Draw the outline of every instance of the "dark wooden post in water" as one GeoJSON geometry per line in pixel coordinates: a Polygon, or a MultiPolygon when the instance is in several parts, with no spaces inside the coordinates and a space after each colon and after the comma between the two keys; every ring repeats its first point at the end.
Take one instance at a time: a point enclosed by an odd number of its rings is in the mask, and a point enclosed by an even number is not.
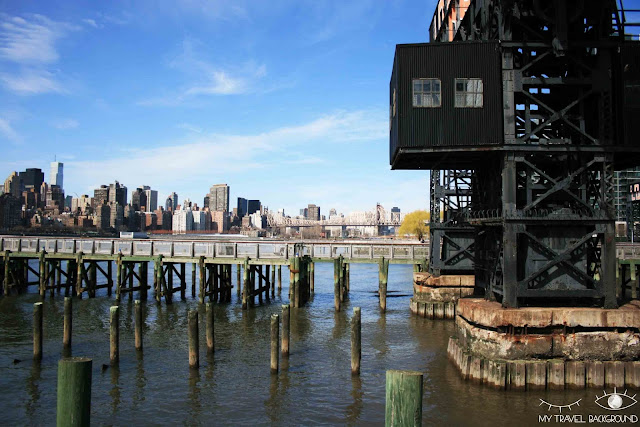
{"type": "Polygon", "coordinates": [[[282,289],[282,276],[281,265],[279,265],[277,266],[278,272],[278,292],[280,293],[282,289]]]}
{"type": "Polygon", "coordinates": [[[279,370],[279,353],[278,349],[279,343],[279,314],[272,314],[271,317],[271,367],[271,374],[277,374],[279,370]]]}
{"type": "Polygon", "coordinates": [[[122,253],[118,253],[116,261],[116,301],[120,302],[121,298],[122,276],[122,253]]]}
{"type": "Polygon", "coordinates": [[[67,352],[71,349],[72,341],[72,298],[68,297],[64,297],[64,310],[63,333],[63,349],[67,352]]]}
{"type": "Polygon", "coordinates": [[[346,292],[350,292],[350,263],[345,263],[345,286],[346,292]]]}
{"type": "Polygon", "coordinates": [[[314,263],[315,262],[311,261],[309,263],[309,276],[310,288],[310,292],[314,292],[315,272],[314,263]]]}
{"type": "Polygon", "coordinates": [[[360,375],[361,353],[361,307],[354,307],[353,312],[353,316],[351,322],[351,371],[352,375],[360,375]]]}
{"type": "Polygon", "coordinates": [[[195,369],[199,368],[199,338],[198,315],[198,310],[189,310],[188,315],[188,332],[189,354],[189,367],[195,369]]]}
{"type": "Polygon", "coordinates": [[[341,298],[340,275],[340,259],[336,258],[338,259],[334,259],[334,301],[335,311],[341,311],[341,298]]]}
{"type": "Polygon", "coordinates": [[[242,309],[247,309],[248,305],[249,295],[250,270],[248,257],[244,262],[243,269],[243,282],[242,305],[242,309]]]}
{"type": "Polygon", "coordinates": [[[214,338],[214,319],[213,306],[211,302],[207,302],[206,305],[205,321],[206,335],[207,349],[207,353],[210,354],[214,353],[215,349],[214,338]]]}
{"type": "Polygon", "coordinates": [[[300,308],[300,300],[301,282],[300,280],[301,260],[299,256],[294,257],[294,296],[293,294],[294,302],[293,307],[300,308]]]}
{"type": "Polygon", "coordinates": [[[33,320],[33,358],[38,361],[42,359],[43,333],[43,302],[38,302],[34,303],[33,320]]]}
{"type": "Polygon", "coordinates": [[[241,264],[237,264],[236,267],[237,289],[236,288],[237,297],[241,297],[242,283],[241,268],[241,264]]]}
{"type": "Polygon", "coordinates": [[[339,272],[340,294],[340,301],[343,302],[344,300],[346,290],[345,286],[344,267],[344,260],[342,255],[340,255],[339,258],[339,272]]]}
{"type": "MultiPolygon", "coordinates": [[[[45,252],[41,251],[39,254],[39,293],[41,297],[45,295],[46,285],[46,275],[45,252]]],[[[5,281],[9,280],[8,279],[8,268],[6,263],[5,265],[5,281]]],[[[7,258],[5,258],[5,262],[7,262],[7,258]]]]}
{"type": "Polygon", "coordinates": [[[199,301],[202,305],[205,299],[206,283],[206,272],[204,260],[204,256],[200,256],[198,264],[199,266],[199,301]]]}
{"type": "Polygon", "coordinates": [[[134,300],[134,307],[135,337],[135,348],[138,352],[143,350],[143,331],[142,312],[142,308],[140,300],[134,300]]]}
{"type": "Polygon", "coordinates": [[[9,289],[10,267],[10,251],[6,250],[4,253],[4,281],[3,279],[4,296],[9,295],[9,289]]]}
{"type": "Polygon", "coordinates": [[[76,357],[74,358],[64,358],[60,360],[58,365],[57,388],[57,403],[56,426],[90,426],[92,373],[92,359],[86,358],[76,357]]]}
{"type": "Polygon", "coordinates": [[[195,298],[196,296],[196,277],[197,263],[192,263],[192,270],[191,279],[192,284],[191,289],[192,298],[195,298]]]}
{"type": "Polygon", "coordinates": [[[283,357],[288,357],[289,353],[290,333],[290,306],[291,305],[287,304],[282,306],[282,322],[283,326],[282,329],[281,350],[283,357]]]}
{"type": "Polygon", "coordinates": [[[276,269],[275,264],[272,269],[271,266],[267,265],[267,276],[269,276],[269,272],[270,270],[271,269],[270,278],[269,286],[271,294],[271,297],[275,297],[275,277],[276,269]]]}
{"type": "Polygon", "coordinates": [[[110,362],[112,366],[119,364],[119,306],[111,306],[110,309],[110,362]]]}
{"type": "Polygon", "coordinates": [[[379,262],[379,304],[382,311],[386,311],[386,304],[387,288],[388,278],[389,260],[382,257],[379,262]]]}
{"type": "Polygon", "coordinates": [[[423,377],[422,373],[414,371],[390,370],[386,370],[386,397],[385,426],[422,426],[422,415],[423,377]]]}

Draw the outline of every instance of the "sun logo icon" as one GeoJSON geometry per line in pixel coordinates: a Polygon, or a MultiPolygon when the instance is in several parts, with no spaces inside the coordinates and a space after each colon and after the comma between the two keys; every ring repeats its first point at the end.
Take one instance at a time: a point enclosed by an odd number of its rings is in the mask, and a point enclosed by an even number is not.
{"type": "Polygon", "coordinates": [[[636,395],[631,396],[627,395],[627,390],[623,393],[619,393],[615,387],[613,393],[608,393],[605,391],[603,391],[604,395],[599,397],[596,395],[595,403],[599,406],[605,409],[614,411],[623,410],[628,408],[636,404],[637,400],[635,399],[636,395]],[[626,399],[630,400],[625,404],[626,399]]]}

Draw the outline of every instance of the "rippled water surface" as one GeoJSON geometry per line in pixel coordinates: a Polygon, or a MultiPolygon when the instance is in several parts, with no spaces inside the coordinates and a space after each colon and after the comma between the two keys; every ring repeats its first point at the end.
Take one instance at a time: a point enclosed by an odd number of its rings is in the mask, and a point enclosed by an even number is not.
{"type": "MultiPolygon", "coordinates": [[[[275,299],[253,309],[243,311],[234,291],[232,303],[215,305],[215,355],[207,358],[202,322],[200,370],[190,370],[188,366],[187,335],[187,310],[199,306],[188,290],[188,300],[180,301],[178,292],[172,305],[156,304],[151,295],[144,307],[145,328],[143,357],[136,354],[133,337],[133,301],[125,297],[121,303],[120,368],[101,368],[109,362],[109,307],[116,301],[104,292],[92,299],[73,300],[73,354],[93,358],[92,419],[93,425],[310,425],[314,424],[353,425],[379,425],[384,423],[385,393],[385,370],[390,369],[409,369],[424,373],[423,421],[425,425],[538,425],[538,415],[559,415],[559,409],[540,406],[540,398],[559,405],[581,400],[579,405],[561,414],[581,415],[586,422],[590,414],[609,414],[594,404],[596,394],[603,395],[602,390],[515,392],[496,391],[463,382],[446,357],[447,340],[454,330],[452,321],[433,321],[412,316],[408,310],[412,288],[412,266],[390,265],[387,313],[380,313],[377,301],[377,265],[355,264],[351,266],[351,292],[341,313],[333,312],[333,264],[315,263],[315,293],[306,307],[291,310],[291,357],[280,362],[280,374],[271,376],[269,367],[270,347],[269,343],[270,315],[281,311],[281,304],[288,302],[288,269],[282,268],[283,290],[275,299]],[[355,306],[362,307],[362,371],[359,378],[350,375],[350,319],[355,306]]],[[[0,299],[0,389],[4,398],[2,425],[55,425],[57,365],[62,350],[63,296],[46,297],[44,307],[44,357],[41,363],[32,362],[32,305],[40,299],[36,293],[0,299]]]]}

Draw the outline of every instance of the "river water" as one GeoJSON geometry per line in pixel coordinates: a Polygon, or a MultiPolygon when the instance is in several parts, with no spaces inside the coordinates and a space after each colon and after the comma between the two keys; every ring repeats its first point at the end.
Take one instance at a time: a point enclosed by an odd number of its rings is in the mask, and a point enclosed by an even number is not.
{"type": "MultiPolygon", "coordinates": [[[[125,297],[121,303],[120,368],[102,367],[109,364],[109,308],[114,302],[103,289],[95,299],[73,300],[73,355],[93,358],[92,401],[91,419],[95,425],[384,425],[385,395],[385,373],[387,369],[417,370],[424,374],[423,425],[540,425],[539,417],[551,415],[551,424],[559,423],[558,415],[581,416],[571,420],[596,421],[590,415],[628,415],[640,413],[640,405],[615,413],[599,408],[594,401],[604,390],[506,392],[464,382],[447,359],[446,349],[449,336],[454,332],[453,322],[417,318],[409,313],[409,300],[412,290],[412,266],[390,265],[387,312],[380,313],[376,293],[378,276],[377,265],[355,264],[351,265],[351,292],[340,313],[335,313],[333,306],[333,264],[316,262],[315,293],[306,307],[291,310],[291,353],[288,360],[280,360],[280,374],[270,375],[270,314],[281,312],[281,304],[288,302],[288,270],[283,268],[283,291],[272,301],[243,312],[234,288],[232,303],[215,305],[215,355],[206,357],[202,315],[200,370],[190,370],[188,366],[187,309],[199,307],[189,288],[187,301],[174,298],[173,305],[157,304],[151,297],[145,305],[144,355],[140,357],[134,349],[133,328],[133,301],[125,297]],[[360,377],[352,377],[350,371],[350,319],[355,306],[362,308],[362,367],[360,377]],[[567,408],[540,406],[540,398],[555,405],[567,405],[581,399],[578,405],[567,408]]],[[[44,357],[41,363],[32,362],[32,304],[40,300],[36,293],[0,298],[0,388],[3,398],[2,425],[55,425],[57,364],[62,352],[63,296],[46,297],[44,308],[44,357]]]]}

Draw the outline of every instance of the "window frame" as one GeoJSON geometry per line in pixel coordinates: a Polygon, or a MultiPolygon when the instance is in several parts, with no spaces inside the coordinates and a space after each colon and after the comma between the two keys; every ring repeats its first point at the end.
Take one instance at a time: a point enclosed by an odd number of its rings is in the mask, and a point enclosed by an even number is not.
{"type": "Polygon", "coordinates": [[[442,83],[439,78],[429,77],[424,78],[412,78],[412,108],[442,108],[442,83]],[[424,92],[424,85],[418,93],[416,93],[416,81],[420,81],[423,86],[425,81],[427,81],[430,83],[429,90],[424,92]],[[432,105],[422,105],[423,96],[428,96],[427,99],[431,99],[432,105]],[[419,95],[421,100],[421,105],[416,105],[416,95],[419,95]],[[436,105],[433,104],[434,95],[437,95],[438,104],[436,105]],[[437,82],[438,90],[436,91],[433,84],[437,82]]]}
{"type": "Polygon", "coordinates": [[[482,79],[477,77],[467,77],[463,78],[454,78],[454,108],[484,108],[484,83],[482,79]],[[467,83],[470,81],[475,81],[480,82],[480,89],[478,90],[476,85],[476,90],[469,91],[467,88],[467,83]],[[466,105],[467,104],[466,100],[468,95],[474,95],[473,100],[474,98],[473,105],[466,105]],[[464,96],[465,101],[465,105],[459,105],[458,104],[458,95],[464,96]],[[461,80],[464,82],[464,91],[458,91],[458,84],[461,80]],[[476,96],[480,94],[480,105],[476,105],[476,96]]]}

